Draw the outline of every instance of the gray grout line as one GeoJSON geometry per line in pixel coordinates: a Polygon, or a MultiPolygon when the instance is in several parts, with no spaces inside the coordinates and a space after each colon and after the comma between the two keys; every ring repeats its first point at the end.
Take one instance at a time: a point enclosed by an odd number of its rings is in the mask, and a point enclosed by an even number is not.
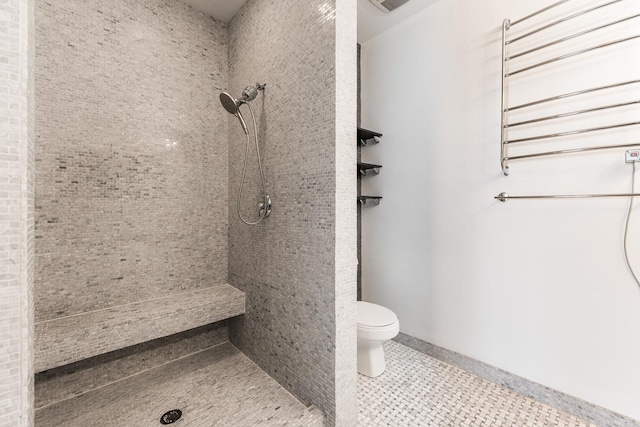
{"type": "Polygon", "coordinates": [[[575,397],[539,384],[472,358],[401,333],[393,340],[399,343],[443,362],[464,370],[492,382],[557,409],[604,427],[640,427],[640,421],[631,418],[575,397]]]}

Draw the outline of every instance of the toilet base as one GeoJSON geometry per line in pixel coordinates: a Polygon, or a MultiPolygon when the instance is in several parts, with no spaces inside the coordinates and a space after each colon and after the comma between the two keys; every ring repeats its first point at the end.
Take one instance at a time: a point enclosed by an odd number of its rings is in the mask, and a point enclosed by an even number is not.
{"type": "Polygon", "coordinates": [[[358,339],[357,346],[357,371],[361,374],[370,377],[376,377],[382,374],[386,368],[383,346],[383,341],[375,341],[358,339]]]}

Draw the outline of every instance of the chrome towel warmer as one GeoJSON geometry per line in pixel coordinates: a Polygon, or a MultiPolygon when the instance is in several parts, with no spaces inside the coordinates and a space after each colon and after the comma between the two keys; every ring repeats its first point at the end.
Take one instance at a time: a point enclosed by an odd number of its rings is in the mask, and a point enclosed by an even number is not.
{"type": "MultiPolygon", "coordinates": [[[[500,163],[504,176],[510,175],[509,162],[518,160],[583,152],[624,148],[640,147],[640,142],[602,145],[558,150],[536,152],[520,155],[509,155],[509,145],[546,140],[572,135],[584,134],[640,125],[640,120],[636,120],[610,125],[578,129],[552,133],[545,133],[514,139],[509,139],[509,130],[521,126],[536,123],[541,123],[557,119],[636,105],[640,105],[640,99],[576,110],[510,123],[509,118],[511,112],[537,106],[555,101],[627,86],[640,85],[640,76],[636,79],[565,93],[513,106],[508,105],[508,93],[509,79],[513,76],[587,53],[639,39],[639,34],[613,40],[608,40],[602,43],[548,59],[514,70],[509,69],[510,61],[582,36],[635,19],[640,18],[640,12],[561,37],[517,53],[508,53],[514,43],[549,29],[563,23],[623,1],[619,0],[610,1],[576,12],[533,29],[517,37],[508,38],[509,30],[515,26],[564,4],[572,0],[562,0],[515,21],[505,19],[502,26],[501,115],[501,138],[500,163]]],[[[502,193],[494,198],[504,202],[510,199],[575,198],[612,197],[631,197],[640,195],[628,193],[618,194],[553,195],[539,196],[511,196],[506,193],[502,193]]]]}

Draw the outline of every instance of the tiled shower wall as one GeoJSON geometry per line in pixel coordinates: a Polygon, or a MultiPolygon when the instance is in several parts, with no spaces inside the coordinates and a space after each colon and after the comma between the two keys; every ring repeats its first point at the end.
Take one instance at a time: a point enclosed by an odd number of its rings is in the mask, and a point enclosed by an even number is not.
{"type": "MultiPolygon", "coordinates": [[[[229,24],[230,90],[237,96],[246,85],[266,82],[266,89],[252,104],[256,113],[268,191],[273,201],[273,212],[262,224],[252,227],[241,224],[233,199],[229,207],[230,234],[229,281],[247,294],[246,314],[232,325],[231,340],[244,352],[277,380],[305,402],[317,404],[326,414],[329,425],[355,425],[356,277],[356,77],[355,2],[350,0],[327,1],[323,0],[269,2],[250,0],[229,24]]],[[[229,191],[234,199],[240,184],[245,148],[245,137],[236,118],[230,118],[229,191]]],[[[247,184],[241,205],[243,215],[255,221],[260,193],[255,150],[252,150],[247,175],[247,184]]],[[[251,123],[249,112],[243,107],[245,118],[251,123]]]]}
{"type": "Polygon", "coordinates": [[[356,307],[357,289],[358,252],[357,247],[358,232],[357,221],[357,150],[356,145],[358,116],[357,97],[358,90],[356,37],[357,2],[352,0],[336,0],[336,56],[335,74],[336,88],[334,97],[336,129],[335,156],[336,161],[335,174],[336,178],[335,241],[335,327],[336,331],[335,378],[336,426],[353,426],[358,417],[357,394],[357,311],[356,307]]]}
{"type": "Polygon", "coordinates": [[[29,0],[12,0],[2,3],[0,17],[0,128],[0,390],[0,427],[31,426],[33,422],[33,349],[31,344],[33,337],[33,195],[34,173],[33,94],[33,2],[29,0]]]}
{"type": "Polygon", "coordinates": [[[36,0],[37,169],[36,202],[36,320],[41,321],[227,282],[228,250],[227,118],[218,103],[217,94],[228,86],[227,26],[175,0],[116,0],[112,1],[36,0]]]}

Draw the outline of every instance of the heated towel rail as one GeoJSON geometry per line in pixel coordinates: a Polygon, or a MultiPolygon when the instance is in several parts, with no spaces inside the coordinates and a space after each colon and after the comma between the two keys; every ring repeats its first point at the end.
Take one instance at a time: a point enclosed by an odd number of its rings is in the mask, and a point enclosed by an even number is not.
{"type": "Polygon", "coordinates": [[[501,134],[500,164],[504,175],[509,175],[509,163],[516,160],[591,151],[636,147],[640,147],[640,141],[622,144],[610,144],[559,150],[542,151],[520,155],[509,155],[509,149],[511,145],[552,139],[566,136],[598,132],[640,125],[640,120],[633,120],[610,125],[573,129],[561,132],[542,133],[521,138],[510,138],[509,131],[517,127],[535,123],[541,123],[562,118],[609,110],[636,105],[640,105],[640,98],[624,102],[612,103],[589,108],[572,110],[557,114],[547,115],[524,121],[510,122],[510,113],[559,100],[582,96],[588,94],[634,85],[640,86],[640,75],[635,79],[564,93],[513,106],[508,105],[508,89],[510,78],[553,63],[569,59],[586,53],[639,39],[640,34],[609,40],[565,54],[542,60],[526,66],[511,69],[510,65],[514,59],[523,57],[600,30],[620,24],[640,17],[640,11],[565,36],[541,43],[536,46],[513,53],[509,52],[522,40],[545,31],[560,24],[597,11],[626,0],[608,1],[571,14],[546,24],[534,28],[516,37],[509,37],[509,33],[512,28],[572,0],[562,0],[513,22],[508,19],[504,20],[502,28],[502,75],[501,134]]]}
{"type": "MultiPolygon", "coordinates": [[[[613,124],[597,125],[559,131],[545,130],[545,125],[555,120],[582,115],[603,113],[618,109],[640,106],[640,69],[636,77],[593,87],[570,91],[510,106],[508,92],[513,77],[562,61],[566,61],[581,55],[640,39],[640,32],[634,29],[634,34],[602,40],[561,55],[548,54],[549,48],[557,47],[568,41],[634,20],[640,21],[640,10],[594,24],[570,33],[558,36],[545,38],[547,30],[582,16],[605,10],[608,7],[627,0],[611,0],[587,7],[546,23],[524,30],[517,36],[511,36],[511,29],[572,0],[562,0],[515,21],[504,19],[502,27],[501,143],[500,152],[500,163],[503,174],[508,177],[510,171],[509,164],[514,161],[528,159],[613,149],[628,149],[640,147],[640,141],[630,142],[617,141],[606,144],[587,144],[577,147],[539,150],[535,150],[535,142],[553,143],[557,138],[569,136],[611,131],[640,125],[640,119],[622,120],[613,124]],[[553,114],[543,114],[537,112],[547,104],[563,100],[576,101],[581,102],[580,98],[591,94],[604,96],[619,88],[635,94],[633,99],[580,108],[573,107],[553,114]],[[530,62],[520,66],[512,66],[514,60],[536,53],[546,53],[547,57],[542,59],[528,58],[530,62]],[[521,129],[527,125],[536,125],[537,133],[514,137],[510,134],[519,127],[521,129]],[[521,154],[509,154],[510,148],[517,144],[523,146],[529,145],[531,151],[521,154]],[[532,118],[513,120],[512,116],[516,112],[521,113],[527,109],[531,110],[529,114],[538,114],[532,118]],[[531,46],[518,48],[519,42],[534,35],[543,41],[529,40],[531,46]]],[[[504,191],[494,198],[504,202],[511,199],[603,198],[640,196],[638,193],[544,195],[512,196],[504,191]]]]}

